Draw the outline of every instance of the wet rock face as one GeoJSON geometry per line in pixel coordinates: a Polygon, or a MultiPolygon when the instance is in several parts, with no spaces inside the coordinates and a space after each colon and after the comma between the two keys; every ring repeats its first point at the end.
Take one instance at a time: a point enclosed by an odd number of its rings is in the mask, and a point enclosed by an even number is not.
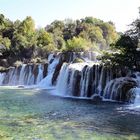
{"type": "Polygon", "coordinates": [[[72,52],[67,52],[65,53],[61,53],[60,56],[59,62],[56,67],[52,78],[52,85],[56,85],[56,83],[59,73],[64,62],[68,62],[66,63],[71,62],[73,61],[75,57],[74,58],[74,53],[72,52]]]}
{"type": "Polygon", "coordinates": [[[0,59],[0,66],[4,67],[8,67],[9,65],[6,59],[0,59]]]}
{"type": "Polygon", "coordinates": [[[59,61],[59,62],[56,67],[52,78],[52,85],[55,85],[56,83],[56,81],[58,77],[60,70],[63,64],[63,62],[59,61]]]}
{"type": "Polygon", "coordinates": [[[134,79],[130,78],[126,78],[124,82],[122,84],[122,92],[121,101],[123,101],[128,102],[131,98],[132,94],[130,97],[129,92],[132,88],[133,88],[137,87],[137,83],[134,79]]]}
{"type": "Polygon", "coordinates": [[[35,81],[38,75],[39,70],[38,69],[38,65],[32,65],[32,67],[33,71],[32,69],[35,79],[35,81]]]}
{"type": "Polygon", "coordinates": [[[114,100],[126,102],[129,102],[130,98],[131,100],[131,96],[129,92],[129,91],[134,88],[137,87],[137,83],[138,84],[136,80],[136,79],[129,77],[120,77],[122,78],[117,78],[111,81],[110,82],[105,88],[104,93],[104,98],[114,100]]]}
{"type": "Polygon", "coordinates": [[[74,78],[75,77],[73,85],[74,85],[72,91],[72,95],[75,96],[80,96],[80,87],[81,73],[78,71],[77,70],[74,74],[74,78]]]}
{"type": "Polygon", "coordinates": [[[43,78],[47,76],[48,63],[47,63],[45,64],[44,65],[44,69],[43,74],[43,78]]]}

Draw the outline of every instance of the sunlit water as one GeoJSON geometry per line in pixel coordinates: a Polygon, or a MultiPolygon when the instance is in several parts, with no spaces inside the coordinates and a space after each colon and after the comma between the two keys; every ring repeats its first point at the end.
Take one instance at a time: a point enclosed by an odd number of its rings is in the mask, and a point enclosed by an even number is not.
{"type": "Polygon", "coordinates": [[[140,140],[140,112],[132,113],[131,110],[125,109],[126,105],[122,104],[105,102],[101,103],[96,103],[92,101],[88,100],[66,98],[55,96],[49,95],[50,91],[35,89],[25,89],[6,87],[1,87],[0,90],[0,140],[101,140],[135,140],[140,140]]]}

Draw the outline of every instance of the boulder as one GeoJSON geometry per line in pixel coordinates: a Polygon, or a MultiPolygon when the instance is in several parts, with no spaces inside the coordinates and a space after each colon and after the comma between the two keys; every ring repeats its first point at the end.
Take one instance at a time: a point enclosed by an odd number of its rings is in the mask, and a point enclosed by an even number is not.
{"type": "Polygon", "coordinates": [[[91,97],[92,101],[97,102],[101,102],[102,101],[102,97],[100,95],[96,94],[95,94],[91,97]]]}

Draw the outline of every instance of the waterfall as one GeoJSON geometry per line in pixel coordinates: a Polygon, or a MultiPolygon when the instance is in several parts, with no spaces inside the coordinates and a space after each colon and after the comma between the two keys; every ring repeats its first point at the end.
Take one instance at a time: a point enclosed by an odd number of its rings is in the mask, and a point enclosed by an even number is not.
{"type": "Polygon", "coordinates": [[[40,81],[37,86],[41,88],[47,88],[52,86],[52,80],[53,74],[57,65],[59,61],[59,56],[56,55],[55,57],[54,54],[50,54],[48,58],[49,66],[48,64],[47,76],[40,81]]]}
{"type": "Polygon", "coordinates": [[[130,76],[123,77],[117,78],[118,76],[118,71],[115,71],[114,76],[110,68],[105,67],[100,65],[97,63],[76,63],[72,64],[64,63],[62,67],[61,68],[57,83],[56,90],[57,91],[59,95],[72,96],[85,97],[90,98],[88,97],[93,98],[98,95],[99,97],[103,97],[105,99],[121,101],[128,102],[131,98],[129,94],[129,92],[132,88],[137,87],[137,83],[138,78],[134,78],[130,76]]]}
{"type": "Polygon", "coordinates": [[[36,82],[37,85],[43,78],[43,73],[44,69],[43,65],[40,64],[38,68],[39,70],[38,69],[38,74],[36,82]]]}
{"type": "Polygon", "coordinates": [[[139,88],[135,88],[135,96],[136,94],[134,102],[133,107],[138,108],[140,108],[140,86],[139,88]]]}
{"type": "Polygon", "coordinates": [[[72,96],[77,93],[75,93],[75,88],[74,86],[80,81],[77,81],[78,75],[78,74],[87,63],[80,63],[72,64],[64,63],[62,66],[61,70],[60,71],[60,75],[59,75],[57,84],[56,89],[59,94],[64,95],[72,96]]]}
{"type": "Polygon", "coordinates": [[[3,81],[5,76],[5,73],[0,73],[0,85],[3,85],[3,81]]]}
{"type": "Polygon", "coordinates": [[[44,64],[24,64],[20,66],[8,68],[10,69],[5,72],[0,74],[0,85],[9,85],[13,86],[20,85],[27,86],[34,85],[39,88],[55,88],[58,95],[79,97],[90,98],[101,97],[106,100],[115,100],[119,101],[130,102],[134,95],[136,95],[134,103],[139,104],[140,97],[140,73],[138,72],[132,73],[128,71],[125,67],[123,70],[118,68],[110,68],[100,64],[96,59],[97,54],[92,52],[70,52],[61,54],[57,53],[48,55],[48,62],[44,64]],[[75,63],[75,58],[81,58],[86,62],[79,63],[75,63]]]}
{"type": "Polygon", "coordinates": [[[36,65],[31,65],[24,64],[21,66],[10,68],[8,72],[4,74],[1,73],[0,80],[0,85],[8,85],[12,86],[21,85],[33,85],[39,83],[43,78],[43,76],[44,68],[42,64],[36,65]]]}
{"type": "Polygon", "coordinates": [[[48,63],[50,64],[24,64],[20,66],[15,67],[11,67],[6,73],[0,73],[0,85],[8,85],[12,86],[23,85],[38,85],[40,87],[52,86],[51,81],[55,68],[59,61],[59,56],[52,54],[51,53],[48,57],[48,63]]]}
{"type": "Polygon", "coordinates": [[[135,74],[138,85],[138,87],[134,88],[132,91],[133,95],[134,93],[135,98],[133,104],[132,103],[131,108],[140,108],[140,73],[138,72],[135,73],[135,74]]]}
{"type": "Polygon", "coordinates": [[[65,95],[67,91],[67,85],[69,70],[67,66],[69,65],[66,63],[64,63],[60,71],[60,76],[59,74],[56,90],[57,88],[57,90],[61,95],[65,95]]]}
{"type": "Polygon", "coordinates": [[[19,81],[19,85],[24,85],[24,82],[25,70],[26,65],[24,64],[23,63],[21,70],[20,69],[19,81]]]}
{"type": "Polygon", "coordinates": [[[82,77],[80,83],[80,96],[82,97],[86,97],[88,90],[89,81],[90,77],[90,67],[87,66],[83,69],[86,69],[82,71],[82,77]]]}
{"type": "Polygon", "coordinates": [[[104,69],[98,65],[98,63],[94,64],[96,63],[88,64],[90,63],[80,63],[70,64],[64,63],[60,71],[60,76],[59,74],[56,90],[57,90],[59,94],[73,96],[88,97],[92,97],[93,94],[97,94],[101,95],[106,83],[107,79],[104,75],[103,77],[103,73],[107,72],[108,71],[104,71],[104,69]]]}

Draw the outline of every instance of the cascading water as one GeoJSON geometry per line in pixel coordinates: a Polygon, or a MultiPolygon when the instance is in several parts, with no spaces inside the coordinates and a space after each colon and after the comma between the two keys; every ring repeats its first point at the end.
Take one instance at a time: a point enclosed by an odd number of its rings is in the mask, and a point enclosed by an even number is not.
{"type": "Polygon", "coordinates": [[[136,98],[135,98],[133,106],[137,108],[140,108],[140,87],[135,89],[136,98]]]}
{"type": "Polygon", "coordinates": [[[101,66],[100,67],[98,63],[80,63],[70,64],[64,63],[61,69],[60,74],[58,78],[57,86],[56,89],[59,94],[71,96],[90,97],[91,97],[95,94],[97,94],[100,96],[104,95],[102,94],[103,90],[105,87],[107,81],[112,79],[112,77],[106,77],[107,73],[109,73],[108,70],[101,66]]]}
{"type": "Polygon", "coordinates": [[[54,54],[50,54],[49,58],[48,59],[49,63],[48,68],[47,74],[48,73],[46,77],[39,82],[37,86],[43,88],[47,88],[52,86],[52,80],[53,74],[57,65],[59,61],[59,56],[54,56],[54,54]]]}
{"type": "Polygon", "coordinates": [[[39,87],[43,87],[52,86],[51,81],[55,68],[59,61],[59,56],[52,54],[51,53],[48,57],[48,60],[49,64],[24,64],[20,66],[10,68],[7,72],[3,73],[0,73],[0,85],[8,85],[12,86],[23,85],[38,85],[39,87]]]}
{"type": "Polygon", "coordinates": [[[56,90],[58,95],[68,96],[72,96],[88,98],[93,98],[98,95],[105,99],[121,101],[128,101],[129,99],[128,95],[131,89],[136,89],[133,91],[136,96],[135,103],[139,104],[140,82],[140,77],[139,73],[136,73],[135,76],[130,77],[123,74],[123,78],[121,70],[117,70],[113,71],[112,69],[102,66],[96,59],[96,53],[88,52],[90,53],[76,53],[68,52],[68,56],[63,54],[50,54],[48,58],[48,64],[24,64],[21,66],[11,68],[6,72],[0,74],[0,85],[13,85],[11,86],[20,85],[34,85],[39,88],[48,88],[52,87],[52,82],[56,90]],[[75,58],[80,58],[87,62],[75,63],[75,58]],[[55,78],[55,82],[53,82],[55,78]],[[56,88],[55,86],[56,83],[56,88]]]}
{"type": "Polygon", "coordinates": [[[73,93],[74,87],[72,86],[76,84],[76,79],[77,81],[76,76],[76,72],[81,71],[81,70],[85,65],[85,63],[79,64],[79,62],[77,66],[77,64],[70,64],[64,63],[60,71],[60,75],[59,75],[56,89],[58,92],[59,93],[62,95],[74,96],[73,95],[73,93]]]}
{"type": "Polygon", "coordinates": [[[131,98],[129,92],[129,90],[138,86],[137,84],[137,80],[130,76],[128,76],[117,78],[122,75],[120,71],[115,70],[116,73],[113,73],[111,69],[100,65],[97,63],[80,63],[68,64],[64,63],[62,67],[58,79],[56,90],[57,91],[59,95],[70,96],[76,96],[80,97],[93,98],[98,96],[108,100],[114,100],[128,102],[132,99],[131,98]]]}
{"type": "Polygon", "coordinates": [[[140,73],[138,72],[137,72],[133,75],[135,75],[136,80],[138,84],[139,85],[135,88],[131,90],[133,91],[131,91],[134,95],[135,97],[134,102],[131,106],[131,107],[129,108],[134,109],[140,108],[140,73]]]}
{"type": "Polygon", "coordinates": [[[38,73],[36,83],[37,84],[43,79],[43,75],[44,67],[41,65],[39,65],[38,69],[38,73]]]}
{"type": "Polygon", "coordinates": [[[0,87],[3,83],[1,82],[3,82],[5,75],[5,73],[0,73],[0,87]]]}
{"type": "Polygon", "coordinates": [[[10,69],[7,73],[6,72],[4,77],[5,78],[1,79],[1,85],[9,85],[13,86],[20,85],[33,85],[39,83],[43,78],[43,68],[41,64],[35,66],[31,65],[23,64],[24,65],[14,68],[10,68],[10,69]]]}

